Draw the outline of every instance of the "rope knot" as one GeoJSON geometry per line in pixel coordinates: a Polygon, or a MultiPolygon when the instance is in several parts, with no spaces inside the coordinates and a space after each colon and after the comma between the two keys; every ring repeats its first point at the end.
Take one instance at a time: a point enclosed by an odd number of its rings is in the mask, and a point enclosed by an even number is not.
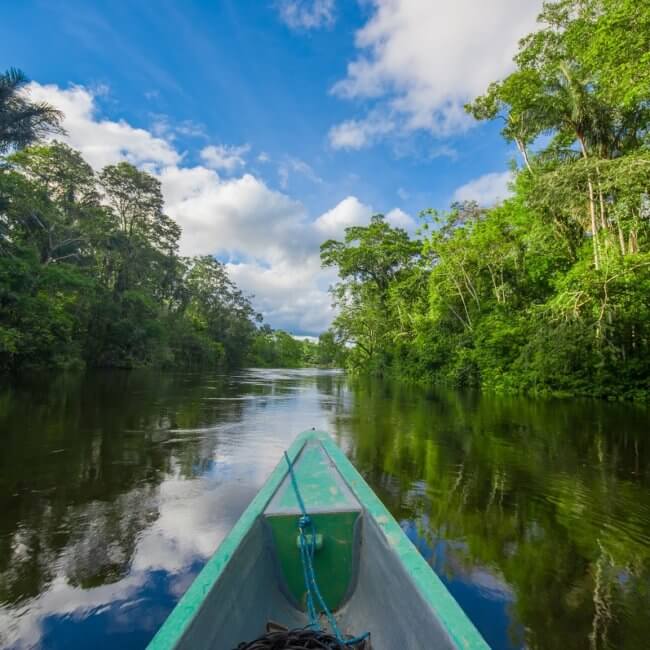
{"type": "Polygon", "coordinates": [[[305,515],[300,516],[299,520],[298,521],[298,525],[299,529],[304,531],[307,528],[311,526],[312,522],[310,516],[305,514],[305,515]]]}

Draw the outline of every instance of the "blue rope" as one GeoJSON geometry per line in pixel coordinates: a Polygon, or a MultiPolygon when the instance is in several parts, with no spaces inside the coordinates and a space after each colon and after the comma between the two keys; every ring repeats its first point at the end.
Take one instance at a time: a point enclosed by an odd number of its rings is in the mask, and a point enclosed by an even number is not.
{"type": "Polygon", "coordinates": [[[345,639],[339,629],[335,619],[328,607],[321,593],[317,582],[313,564],[316,540],[316,527],[306,510],[305,505],[300,492],[292,463],[286,451],[284,455],[289,469],[289,473],[296,498],[300,508],[301,512],[298,522],[300,554],[306,591],[307,611],[310,622],[309,626],[320,630],[319,616],[314,601],[314,596],[317,601],[339,643],[346,645],[355,645],[369,636],[369,632],[350,639],[345,639]],[[310,538],[307,537],[305,530],[309,530],[310,538]]]}

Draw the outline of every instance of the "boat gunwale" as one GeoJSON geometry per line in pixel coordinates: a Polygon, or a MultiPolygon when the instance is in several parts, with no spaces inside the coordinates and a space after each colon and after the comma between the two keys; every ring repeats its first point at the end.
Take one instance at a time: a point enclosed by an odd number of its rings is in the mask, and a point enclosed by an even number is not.
{"type": "MultiPolygon", "coordinates": [[[[416,589],[437,618],[443,628],[457,648],[468,650],[489,650],[489,646],[437,575],[408,538],[398,523],[338,446],[326,432],[308,430],[298,435],[286,452],[293,464],[305,445],[311,440],[318,440],[335,465],[340,474],[362,506],[362,511],[372,518],[385,537],[393,551],[397,554],[416,589]]],[[[146,650],[170,650],[177,645],[202,609],[207,595],[218,581],[241,543],[281,485],[287,473],[286,462],[282,458],[259,491],[191,584],[148,645],[146,650]]]]}

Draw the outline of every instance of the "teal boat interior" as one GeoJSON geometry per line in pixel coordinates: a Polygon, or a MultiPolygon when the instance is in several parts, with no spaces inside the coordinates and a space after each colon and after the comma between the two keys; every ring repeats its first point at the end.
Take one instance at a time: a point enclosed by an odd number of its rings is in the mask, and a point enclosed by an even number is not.
{"type": "Polygon", "coordinates": [[[276,469],[150,643],[149,650],[188,649],[234,650],[242,642],[261,637],[270,621],[293,629],[310,624],[298,525],[305,509],[317,530],[313,538],[313,567],[319,590],[340,631],[353,637],[369,631],[372,650],[487,648],[487,644],[403,531],[336,444],[325,433],[312,431],[300,434],[276,469]]]}

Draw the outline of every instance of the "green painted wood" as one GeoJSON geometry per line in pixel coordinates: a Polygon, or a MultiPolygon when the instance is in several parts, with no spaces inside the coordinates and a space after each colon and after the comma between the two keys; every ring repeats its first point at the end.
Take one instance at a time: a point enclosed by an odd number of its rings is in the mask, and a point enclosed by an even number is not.
{"type": "MultiPolygon", "coordinates": [[[[354,541],[355,524],[359,516],[359,512],[339,512],[330,514],[318,514],[310,515],[318,532],[322,537],[322,548],[314,554],[314,569],[319,587],[325,601],[331,611],[338,609],[349,591],[353,579],[354,541]]],[[[300,551],[296,543],[299,516],[295,515],[265,517],[271,529],[277,557],[289,592],[302,609],[306,611],[306,593],[300,551]]]]}
{"type": "MultiPolygon", "coordinates": [[[[306,509],[309,513],[343,511],[361,511],[361,506],[347,485],[343,480],[335,465],[322,446],[320,440],[307,440],[294,465],[294,474],[306,509]]],[[[271,514],[281,514],[300,513],[300,509],[290,475],[287,476],[274,495],[265,512],[267,516],[271,514]]]]}
{"type": "Polygon", "coordinates": [[[398,555],[412,581],[458,648],[466,650],[489,650],[489,646],[435,573],[405,534],[397,522],[341,450],[325,432],[313,432],[313,437],[320,439],[324,448],[337,466],[339,471],[366,511],[376,522],[382,531],[391,547],[398,555]]]}

